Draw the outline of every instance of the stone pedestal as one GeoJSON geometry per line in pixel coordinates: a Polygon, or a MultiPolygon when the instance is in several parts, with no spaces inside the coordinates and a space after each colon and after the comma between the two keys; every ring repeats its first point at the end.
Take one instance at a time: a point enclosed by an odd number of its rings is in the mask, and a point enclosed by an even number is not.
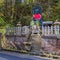
{"type": "Polygon", "coordinates": [[[32,49],[32,51],[35,52],[39,52],[41,47],[41,38],[40,34],[31,34],[31,38],[30,38],[32,45],[31,43],[32,49]]]}

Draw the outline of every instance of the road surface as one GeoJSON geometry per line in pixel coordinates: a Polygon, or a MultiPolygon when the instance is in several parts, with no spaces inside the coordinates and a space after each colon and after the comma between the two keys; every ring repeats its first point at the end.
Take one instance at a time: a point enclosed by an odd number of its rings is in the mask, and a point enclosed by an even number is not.
{"type": "Polygon", "coordinates": [[[0,60],[50,60],[52,59],[48,59],[36,56],[29,55],[25,54],[27,55],[23,54],[25,55],[22,54],[17,54],[19,53],[15,54],[17,53],[11,53],[5,52],[7,53],[2,52],[4,53],[0,52],[0,60]]]}

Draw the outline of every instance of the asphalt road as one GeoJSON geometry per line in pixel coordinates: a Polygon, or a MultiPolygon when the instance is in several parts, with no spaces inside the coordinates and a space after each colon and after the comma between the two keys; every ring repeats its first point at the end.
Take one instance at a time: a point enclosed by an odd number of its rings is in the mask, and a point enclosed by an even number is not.
{"type": "Polygon", "coordinates": [[[49,59],[43,58],[34,56],[28,55],[18,54],[14,53],[16,54],[12,53],[8,54],[9,53],[0,53],[0,60],[51,60],[49,59]]]}

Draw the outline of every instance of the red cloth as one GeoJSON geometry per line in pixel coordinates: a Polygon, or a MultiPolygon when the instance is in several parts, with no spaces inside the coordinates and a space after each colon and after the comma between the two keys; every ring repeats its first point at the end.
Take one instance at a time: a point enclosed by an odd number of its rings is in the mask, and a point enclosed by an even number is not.
{"type": "Polygon", "coordinates": [[[40,20],[41,16],[40,14],[34,14],[33,17],[35,20],[40,20]]]}

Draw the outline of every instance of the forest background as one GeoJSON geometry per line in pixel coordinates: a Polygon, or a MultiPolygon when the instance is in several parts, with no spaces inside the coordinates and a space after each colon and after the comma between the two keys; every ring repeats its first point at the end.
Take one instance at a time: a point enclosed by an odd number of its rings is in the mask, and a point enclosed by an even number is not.
{"type": "Polygon", "coordinates": [[[20,22],[21,26],[28,25],[29,25],[31,20],[32,20],[32,7],[38,4],[40,4],[42,11],[42,20],[45,21],[51,21],[55,22],[56,20],[60,21],[60,0],[22,0],[24,1],[18,0],[0,0],[0,28],[5,28],[11,26],[17,26],[18,22],[20,22]]]}

